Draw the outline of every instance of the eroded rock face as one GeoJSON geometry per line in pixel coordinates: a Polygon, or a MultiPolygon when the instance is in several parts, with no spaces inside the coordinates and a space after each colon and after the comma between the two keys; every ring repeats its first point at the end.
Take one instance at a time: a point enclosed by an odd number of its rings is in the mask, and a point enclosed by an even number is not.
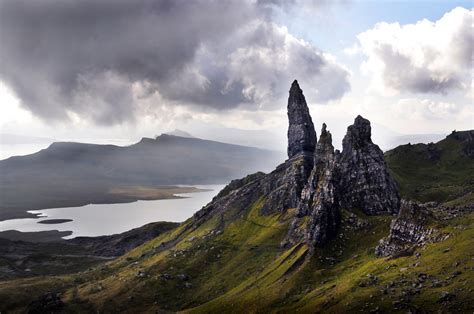
{"type": "Polygon", "coordinates": [[[389,256],[394,257],[408,254],[418,246],[431,242],[439,241],[442,237],[438,230],[428,226],[431,215],[429,211],[423,206],[414,202],[402,200],[399,216],[391,222],[390,231],[389,236],[379,241],[379,243],[375,250],[376,256],[389,256]]]}
{"type": "Polygon", "coordinates": [[[397,213],[400,205],[400,198],[396,184],[389,174],[384,158],[383,153],[379,147],[372,142],[371,137],[371,129],[370,122],[359,115],[355,120],[354,124],[348,127],[347,133],[343,140],[343,149],[339,163],[340,177],[339,187],[341,195],[340,205],[344,208],[349,209],[359,208],[368,215],[389,214],[397,213]]]}
{"type": "Polygon", "coordinates": [[[213,200],[194,215],[194,222],[195,226],[199,225],[217,213],[222,214],[230,210],[243,211],[261,198],[264,200],[261,209],[261,214],[267,215],[277,213],[282,213],[291,208],[296,208],[300,201],[301,193],[313,168],[316,139],[316,134],[304,96],[296,81],[294,81],[290,90],[288,105],[289,128],[288,133],[288,153],[290,158],[278,166],[275,170],[268,174],[258,173],[251,175],[239,180],[234,180],[219,193],[213,200]]]}
{"type": "Polygon", "coordinates": [[[217,214],[223,214],[232,210],[238,212],[247,210],[251,206],[260,199],[263,199],[263,204],[260,210],[263,215],[282,213],[291,208],[296,208],[300,199],[301,192],[311,172],[312,158],[305,154],[300,154],[286,161],[269,174],[258,173],[251,175],[239,180],[234,180],[228,185],[208,204],[199,211],[194,214],[194,226],[198,226],[217,214]]]}
{"type": "Polygon", "coordinates": [[[312,154],[315,149],[317,139],[314,127],[305,98],[302,91],[299,86],[296,80],[292,84],[289,92],[288,105],[287,109],[288,111],[289,126],[288,133],[288,157],[291,158],[296,155],[303,152],[312,154]]]}
{"type": "Polygon", "coordinates": [[[306,185],[302,192],[298,206],[296,216],[290,226],[287,238],[283,244],[286,245],[293,245],[304,241],[312,247],[324,245],[327,241],[336,236],[340,223],[340,213],[338,205],[336,181],[337,183],[337,167],[338,155],[334,154],[334,149],[330,132],[326,130],[326,125],[323,124],[320,138],[315,150],[314,167],[311,172],[310,176],[306,185]]]}
{"type": "Polygon", "coordinates": [[[213,200],[194,215],[193,225],[196,227],[218,214],[221,218],[221,228],[230,220],[242,217],[249,208],[260,201],[260,215],[281,214],[281,217],[290,217],[290,226],[286,239],[281,243],[285,246],[306,243],[312,248],[323,246],[337,235],[341,222],[340,208],[353,209],[358,208],[371,215],[398,212],[399,200],[397,189],[387,170],[381,150],[371,140],[371,129],[369,121],[359,116],[349,128],[343,143],[344,152],[334,151],[331,134],[323,123],[320,140],[316,144],[316,134],[302,90],[296,81],[291,86],[288,104],[289,129],[288,134],[288,154],[290,158],[268,174],[258,173],[239,180],[234,180],[217,195],[213,200]]]}

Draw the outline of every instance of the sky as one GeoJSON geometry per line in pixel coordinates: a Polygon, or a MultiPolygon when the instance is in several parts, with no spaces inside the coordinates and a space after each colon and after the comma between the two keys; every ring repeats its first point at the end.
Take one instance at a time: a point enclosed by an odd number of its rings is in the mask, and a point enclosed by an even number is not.
{"type": "Polygon", "coordinates": [[[0,0],[0,132],[57,139],[103,143],[131,143],[145,136],[151,137],[175,129],[187,131],[195,136],[255,146],[284,149],[287,126],[286,103],[291,82],[296,78],[304,92],[318,133],[321,124],[326,121],[336,143],[341,140],[347,127],[359,113],[372,122],[375,137],[415,134],[447,134],[453,130],[474,129],[473,86],[473,10],[471,1],[339,1],[261,0],[237,1],[103,0],[0,0]]]}

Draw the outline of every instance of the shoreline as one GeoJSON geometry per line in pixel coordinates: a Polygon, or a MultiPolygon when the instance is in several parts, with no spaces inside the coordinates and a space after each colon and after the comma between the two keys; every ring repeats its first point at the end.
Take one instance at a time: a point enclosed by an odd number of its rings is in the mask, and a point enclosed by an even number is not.
{"type": "MultiPolygon", "coordinates": [[[[0,238],[16,241],[37,242],[60,242],[70,240],[64,237],[70,237],[74,233],[70,230],[62,230],[66,227],[58,227],[64,223],[75,221],[72,217],[64,217],[49,218],[45,211],[51,209],[66,208],[67,210],[74,209],[89,205],[110,205],[134,203],[140,201],[151,201],[181,199],[193,198],[195,196],[186,194],[214,191],[214,188],[205,188],[206,186],[200,185],[199,187],[191,186],[170,186],[148,187],[140,186],[115,188],[110,190],[108,194],[109,198],[107,202],[102,198],[100,202],[84,204],[85,202],[78,206],[62,206],[39,209],[33,209],[18,213],[17,217],[9,219],[2,219],[1,221],[6,221],[14,219],[33,219],[38,220],[33,222],[42,224],[49,229],[47,226],[51,226],[51,230],[31,231],[22,231],[13,227],[0,231],[0,238]],[[25,216],[20,218],[19,216],[25,216]]],[[[158,220],[165,222],[168,220],[158,220]]],[[[219,192],[215,191],[216,195],[219,192]]]]}
{"type": "Polygon", "coordinates": [[[0,207],[0,222],[10,220],[31,218],[36,219],[41,218],[41,213],[32,213],[32,211],[38,211],[51,209],[75,207],[81,207],[93,204],[117,204],[132,203],[138,201],[187,198],[184,196],[180,196],[175,194],[183,194],[205,192],[210,190],[208,189],[198,188],[194,186],[181,186],[177,185],[173,186],[168,185],[166,186],[141,186],[115,187],[111,188],[105,193],[101,195],[95,195],[87,197],[83,201],[79,200],[55,200],[39,205],[26,208],[18,208],[13,207],[5,208],[0,207]]]}

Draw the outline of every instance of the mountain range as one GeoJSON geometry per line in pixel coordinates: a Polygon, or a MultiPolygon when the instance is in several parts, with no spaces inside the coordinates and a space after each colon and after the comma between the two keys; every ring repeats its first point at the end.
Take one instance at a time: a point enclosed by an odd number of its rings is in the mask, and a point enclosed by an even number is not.
{"type": "Polygon", "coordinates": [[[7,219],[17,217],[28,217],[26,210],[59,207],[79,206],[91,203],[110,203],[136,200],[142,197],[135,195],[112,194],[110,190],[143,187],[158,187],[168,185],[187,185],[223,183],[254,171],[270,169],[284,158],[279,152],[194,138],[163,134],[155,138],[144,138],[137,143],[129,146],[102,145],[67,142],[55,142],[45,149],[30,155],[13,157],[0,161],[0,197],[0,219],[7,219]]]}

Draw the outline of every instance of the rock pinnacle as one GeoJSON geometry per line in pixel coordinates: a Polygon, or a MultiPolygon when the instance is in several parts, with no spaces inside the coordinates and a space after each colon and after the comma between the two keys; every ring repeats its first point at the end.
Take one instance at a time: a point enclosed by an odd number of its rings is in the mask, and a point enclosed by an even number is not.
{"type": "Polygon", "coordinates": [[[292,84],[289,92],[288,105],[288,117],[289,121],[288,138],[288,157],[290,158],[300,153],[308,153],[312,154],[315,150],[315,147],[317,142],[317,138],[315,130],[303,92],[299,86],[296,80],[292,84]]]}

